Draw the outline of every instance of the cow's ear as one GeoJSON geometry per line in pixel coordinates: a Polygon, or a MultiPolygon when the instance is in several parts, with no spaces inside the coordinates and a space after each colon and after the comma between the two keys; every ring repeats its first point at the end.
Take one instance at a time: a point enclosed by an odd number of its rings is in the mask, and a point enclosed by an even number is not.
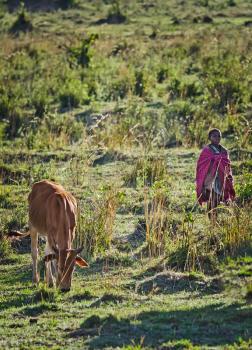
{"type": "Polygon", "coordinates": [[[90,266],[89,265],[84,259],[79,256],[76,256],[76,258],[75,263],[79,266],[83,268],[86,267],[90,266]]]}

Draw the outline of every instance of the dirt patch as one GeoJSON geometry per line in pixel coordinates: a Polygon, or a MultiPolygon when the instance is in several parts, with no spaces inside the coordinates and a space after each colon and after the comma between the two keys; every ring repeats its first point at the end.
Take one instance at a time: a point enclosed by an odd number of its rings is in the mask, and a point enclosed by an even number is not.
{"type": "Polygon", "coordinates": [[[187,291],[201,291],[216,293],[220,292],[223,288],[222,280],[215,278],[198,278],[189,274],[173,272],[174,271],[164,271],[153,276],[136,283],[135,287],[135,291],[140,294],[148,294],[152,293],[157,294],[168,293],[172,293],[186,290],[187,291]]]}
{"type": "Polygon", "coordinates": [[[116,237],[113,241],[114,245],[116,245],[117,249],[122,252],[131,252],[133,248],[134,249],[138,248],[139,247],[144,243],[145,239],[145,231],[146,229],[144,220],[139,220],[138,224],[136,226],[135,231],[131,233],[122,237],[116,237]]]}

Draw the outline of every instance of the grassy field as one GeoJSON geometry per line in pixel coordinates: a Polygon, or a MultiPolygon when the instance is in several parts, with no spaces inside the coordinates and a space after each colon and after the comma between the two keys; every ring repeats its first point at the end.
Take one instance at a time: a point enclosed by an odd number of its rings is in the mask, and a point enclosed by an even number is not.
{"type": "MultiPolygon", "coordinates": [[[[94,0],[25,1],[23,5],[14,1],[0,1],[0,287],[0,349],[159,349],[245,349],[252,349],[252,220],[251,216],[252,182],[251,110],[252,106],[252,40],[252,2],[244,0],[134,1],[94,0]],[[40,262],[41,282],[37,288],[31,284],[32,271],[29,240],[10,242],[4,235],[14,229],[25,231],[28,221],[27,197],[33,183],[43,179],[56,180],[76,196],[79,207],[77,236],[74,245],[84,244],[83,256],[91,265],[83,271],[76,267],[72,290],[66,294],[47,288],[43,282],[43,266],[40,262]],[[201,148],[207,141],[207,134],[210,127],[219,127],[223,133],[223,145],[230,150],[237,196],[235,203],[218,208],[218,223],[213,227],[209,221],[206,208],[197,204],[195,190],[195,166],[201,148]]],[[[41,238],[39,255],[43,258],[44,242],[41,238]]]]}

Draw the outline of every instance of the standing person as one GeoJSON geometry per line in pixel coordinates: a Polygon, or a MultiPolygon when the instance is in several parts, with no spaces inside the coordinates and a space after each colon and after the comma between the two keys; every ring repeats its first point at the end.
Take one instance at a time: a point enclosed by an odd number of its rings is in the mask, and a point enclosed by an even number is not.
{"type": "Polygon", "coordinates": [[[215,208],[219,205],[221,201],[227,202],[231,200],[232,202],[235,197],[235,193],[233,185],[233,179],[228,151],[220,144],[221,136],[222,138],[221,131],[215,128],[209,131],[208,138],[210,140],[210,144],[204,147],[200,154],[197,164],[196,175],[197,197],[199,204],[202,205],[202,203],[207,202],[208,216],[214,223],[216,220],[216,212],[215,208]]]}

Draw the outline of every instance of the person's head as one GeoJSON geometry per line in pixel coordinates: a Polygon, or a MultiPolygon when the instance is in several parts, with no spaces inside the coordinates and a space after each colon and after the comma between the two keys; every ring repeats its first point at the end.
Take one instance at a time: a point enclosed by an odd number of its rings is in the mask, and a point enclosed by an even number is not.
{"type": "Polygon", "coordinates": [[[220,130],[216,128],[214,128],[210,130],[208,134],[208,138],[211,142],[213,144],[218,145],[220,142],[222,135],[220,130]]]}

